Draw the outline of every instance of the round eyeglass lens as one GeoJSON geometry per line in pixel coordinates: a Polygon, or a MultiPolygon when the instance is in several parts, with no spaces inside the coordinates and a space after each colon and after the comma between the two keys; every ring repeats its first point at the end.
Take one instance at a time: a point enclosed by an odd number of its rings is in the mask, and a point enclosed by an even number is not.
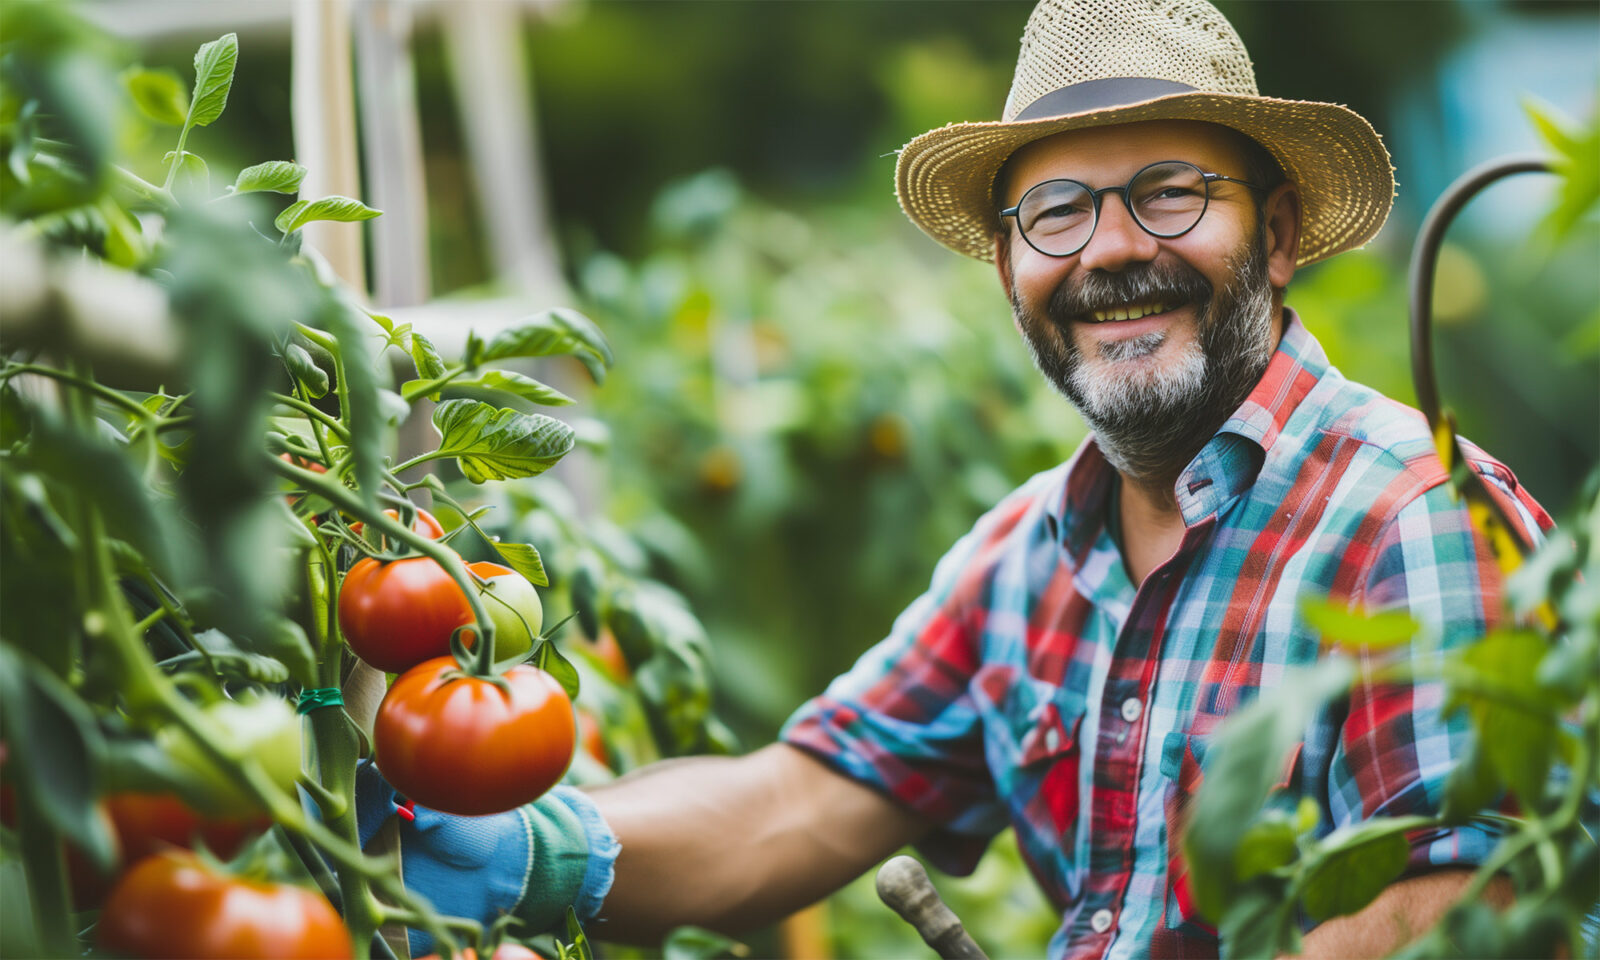
{"type": "Polygon", "coordinates": [[[1177,236],[1193,228],[1206,210],[1208,198],[1207,185],[1201,170],[1185,162],[1168,162],[1152,165],[1139,172],[1129,184],[1127,196],[1129,208],[1142,226],[1151,234],[1161,237],[1177,236]]]}
{"type": "Polygon", "coordinates": [[[1017,220],[1025,239],[1043,254],[1059,256],[1070,254],[1085,245],[1093,231],[1096,217],[1093,199],[1086,185],[1070,180],[1053,180],[1038,184],[1029,190],[1019,204],[1017,220]]]}

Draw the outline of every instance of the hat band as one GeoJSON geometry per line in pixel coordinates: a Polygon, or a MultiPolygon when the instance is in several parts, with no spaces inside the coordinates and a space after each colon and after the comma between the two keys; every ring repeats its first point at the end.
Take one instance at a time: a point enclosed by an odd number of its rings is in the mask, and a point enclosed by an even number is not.
{"type": "Polygon", "coordinates": [[[1036,99],[1013,118],[1013,122],[1064,116],[1129,105],[1176,93],[1194,92],[1198,88],[1179,82],[1156,78],[1130,77],[1113,77],[1081,82],[1057,89],[1036,99]]]}

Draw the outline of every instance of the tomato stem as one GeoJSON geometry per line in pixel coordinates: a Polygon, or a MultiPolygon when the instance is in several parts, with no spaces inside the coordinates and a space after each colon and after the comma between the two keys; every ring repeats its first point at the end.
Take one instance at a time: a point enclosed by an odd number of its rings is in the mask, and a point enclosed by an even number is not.
{"type": "Polygon", "coordinates": [[[29,790],[17,790],[16,797],[18,812],[18,837],[28,881],[39,944],[50,956],[75,956],[79,954],[72,924],[71,902],[60,834],[37,807],[29,790]]]}

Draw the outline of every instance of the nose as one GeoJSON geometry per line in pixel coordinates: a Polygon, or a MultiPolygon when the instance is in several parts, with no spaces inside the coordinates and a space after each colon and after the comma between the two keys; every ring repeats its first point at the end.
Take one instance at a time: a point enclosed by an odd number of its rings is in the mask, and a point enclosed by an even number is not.
{"type": "Polygon", "coordinates": [[[1090,241],[1079,253],[1079,263],[1083,268],[1119,272],[1131,264],[1152,261],[1160,251],[1156,239],[1141,228],[1128,210],[1124,196],[1119,193],[1102,194],[1097,223],[1090,241]]]}

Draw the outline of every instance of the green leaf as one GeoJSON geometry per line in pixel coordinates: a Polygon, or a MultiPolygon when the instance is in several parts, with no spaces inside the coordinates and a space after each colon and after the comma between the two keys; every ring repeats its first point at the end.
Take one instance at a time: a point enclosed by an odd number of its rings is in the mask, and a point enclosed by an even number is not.
{"type": "Polygon", "coordinates": [[[661,947],[663,960],[712,960],[723,957],[746,957],[749,953],[748,947],[740,942],[710,930],[694,926],[682,926],[672,930],[664,940],[661,947]]]}
{"type": "Polygon", "coordinates": [[[293,233],[309,222],[320,221],[354,222],[369,220],[381,215],[382,211],[371,208],[356,199],[335,195],[313,201],[299,200],[287,207],[273,222],[283,235],[293,233]]]}
{"type": "Polygon", "coordinates": [[[473,400],[458,399],[444,402],[434,409],[433,422],[442,437],[438,454],[457,458],[465,478],[474,483],[539,475],[560,460],[574,445],[573,431],[565,423],[537,414],[525,414],[473,400]]]}
{"type": "MultiPolygon", "coordinates": [[[[433,380],[445,374],[446,368],[433,343],[425,336],[419,333],[411,333],[410,350],[419,378],[423,380],[433,380]]],[[[402,387],[402,396],[406,395],[402,387]]]]}
{"type": "Polygon", "coordinates": [[[164,163],[170,163],[176,156],[179,160],[181,172],[189,186],[195,193],[204,195],[209,193],[209,172],[207,164],[201,156],[185,150],[180,154],[175,151],[169,151],[163,158],[164,163]]]}
{"type": "MultiPolygon", "coordinates": [[[[563,406],[575,403],[572,398],[539,381],[516,372],[496,369],[485,371],[475,378],[454,380],[448,385],[450,389],[466,389],[489,390],[504,392],[523,400],[538,404],[553,406],[563,406]]],[[[403,392],[409,393],[423,381],[414,381],[402,387],[403,392]]]]}
{"type": "Polygon", "coordinates": [[[614,361],[611,350],[603,335],[591,320],[574,310],[558,308],[528,318],[515,327],[502,331],[479,350],[468,349],[467,364],[474,368],[486,362],[515,357],[537,357],[573,354],[582,362],[597,382],[603,382],[606,368],[614,361]]]}
{"type": "Polygon", "coordinates": [[[1356,912],[1369,903],[1404,871],[1409,857],[1409,846],[1402,832],[1379,832],[1388,829],[1388,824],[1378,820],[1338,830],[1324,839],[1323,844],[1328,851],[1308,868],[1303,897],[1306,910],[1318,921],[1356,912]]]}
{"type": "Polygon", "coordinates": [[[1236,879],[1235,851],[1281,773],[1284,760],[1295,743],[1305,736],[1306,727],[1314,712],[1347,690],[1353,677],[1353,666],[1345,659],[1329,659],[1285,677],[1283,684],[1230,716],[1215,730],[1208,748],[1205,781],[1193,803],[1191,820],[1181,843],[1190,868],[1190,886],[1201,914],[1211,918],[1221,917],[1241,888],[1236,879]]]}
{"type": "Polygon", "coordinates": [[[87,707],[60,679],[19,655],[10,646],[0,645],[0,714],[9,751],[8,775],[15,777],[19,789],[26,792],[34,808],[102,868],[109,869],[116,857],[115,841],[106,823],[96,812],[104,746],[87,707]]]}
{"type": "Polygon", "coordinates": [[[578,960],[594,960],[591,946],[573,908],[569,905],[566,912],[566,926],[569,940],[576,953],[578,960]]]}
{"type": "Polygon", "coordinates": [[[492,545],[506,563],[536,586],[549,587],[549,580],[540,555],[536,548],[529,544],[496,542],[492,545]]]}
{"type": "Polygon", "coordinates": [[[1302,604],[1302,612],[1307,622],[1328,641],[1345,646],[1381,649],[1396,647],[1408,643],[1417,633],[1421,626],[1408,614],[1402,611],[1384,611],[1369,616],[1352,611],[1340,603],[1324,599],[1308,598],[1302,604]]]}
{"type": "Polygon", "coordinates": [[[1538,682],[1538,665],[1550,648],[1547,639],[1530,630],[1497,630],[1462,652],[1459,664],[1469,672],[1452,686],[1452,698],[1466,701],[1479,739],[1479,747],[1497,775],[1525,805],[1533,808],[1542,800],[1554,753],[1556,724],[1564,704],[1538,682]]]}
{"type": "Polygon", "coordinates": [[[1487,759],[1481,742],[1474,742],[1468,749],[1468,753],[1450,773],[1445,783],[1441,813],[1443,819],[1450,824],[1464,824],[1491,804],[1503,787],[1494,767],[1487,759]]]}
{"type": "Polygon", "coordinates": [[[304,166],[288,161],[269,161],[248,167],[241,171],[231,188],[231,193],[238,194],[258,192],[270,192],[292,195],[297,193],[308,170],[304,166]]]}
{"type": "Polygon", "coordinates": [[[1557,241],[1566,237],[1600,200],[1600,111],[1596,111],[1582,129],[1559,115],[1554,107],[1530,99],[1524,101],[1525,109],[1541,134],[1559,155],[1552,165],[1562,180],[1556,203],[1540,224],[1540,231],[1557,241]]]}
{"type": "Polygon", "coordinates": [[[290,343],[284,352],[284,360],[291,373],[311,397],[320,398],[326,395],[330,386],[329,374],[319,366],[306,349],[297,344],[290,343]]]}
{"type": "Polygon", "coordinates": [[[551,640],[543,640],[534,652],[533,663],[540,669],[551,675],[562,686],[569,698],[575,701],[579,693],[579,675],[576,669],[551,640]]]}
{"type": "Polygon", "coordinates": [[[1269,872],[1289,863],[1295,858],[1298,848],[1296,826],[1284,815],[1262,818],[1252,825],[1241,840],[1235,855],[1236,880],[1245,881],[1257,875],[1269,872]]]}
{"type": "Polygon", "coordinates": [[[122,74],[123,83],[140,112],[147,118],[158,123],[174,126],[182,126],[185,122],[189,108],[187,95],[180,78],[172,70],[131,68],[122,74]]]}
{"type": "Polygon", "coordinates": [[[1300,948],[1299,930],[1293,921],[1295,917],[1293,900],[1287,895],[1286,884],[1278,878],[1261,876],[1254,879],[1230,905],[1218,924],[1220,957],[1252,960],[1298,953],[1300,948]]]}
{"type": "Polygon", "coordinates": [[[202,45],[197,52],[194,61],[196,76],[191,106],[186,123],[186,127],[204,127],[215,121],[225,109],[238,57],[238,42],[236,34],[228,33],[216,40],[202,45]]]}

